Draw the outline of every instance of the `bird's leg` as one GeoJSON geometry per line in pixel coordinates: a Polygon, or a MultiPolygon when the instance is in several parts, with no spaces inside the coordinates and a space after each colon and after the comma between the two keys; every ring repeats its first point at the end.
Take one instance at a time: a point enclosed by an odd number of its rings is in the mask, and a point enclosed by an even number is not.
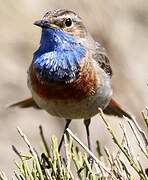
{"type": "MultiPolygon", "coordinates": [[[[88,146],[88,148],[91,152],[91,146],[90,137],[89,126],[91,121],[90,117],[89,119],[84,119],[84,124],[86,128],[87,138],[88,146]]],[[[90,157],[89,155],[88,160],[91,165],[92,168],[93,165],[93,160],[91,156],[90,157]]]]}
{"type": "Polygon", "coordinates": [[[65,119],[66,123],[65,125],[63,134],[58,148],[59,152],[60,152],[61,147],[64,139],[64,134],[66,130],[69,126],[72,120],[70,119],[65,119]]]}
{"type": "Polygon", "coordinates": [[[92,119],[84,119],[84,124],[86,128],[87,137],[88,147],[91,152],[91,145],[90,138],[89,127],[91,120],[92,119]]]}

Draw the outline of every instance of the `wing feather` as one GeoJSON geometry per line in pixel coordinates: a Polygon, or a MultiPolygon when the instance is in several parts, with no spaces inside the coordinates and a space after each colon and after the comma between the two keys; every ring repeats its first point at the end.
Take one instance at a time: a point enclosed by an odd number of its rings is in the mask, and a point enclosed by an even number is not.
{"type": "Polygon", "coordinates": [[[113,74],[112,69],[110,64],[110,60],[105,49],[106,48],[103,48],[100,44],[96,42],[96,50],[94,56],[95,59],[99,65],[110,77],[111,78],[113,74]]]}

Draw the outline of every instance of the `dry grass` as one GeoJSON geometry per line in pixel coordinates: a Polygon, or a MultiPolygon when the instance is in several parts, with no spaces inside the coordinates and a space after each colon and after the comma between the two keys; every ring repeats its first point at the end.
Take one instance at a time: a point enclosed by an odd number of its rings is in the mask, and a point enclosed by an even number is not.
{"type": "MultiPolygon", "coordinates": [[[[58,151],[58,140],[54,135],[51,139],[51,144],[48,148],[48,144],[45,139],[42,127],[40,125],[40,134],[44,149],[42,154],[40,156],[34,148],[26,136],[19,127],[17,129],[20,136],[28,146],[28,152],[23,153],[18,150],[14,145],[12,147],[14,151],[20,159],[19,161],[15,161],[16,169],[14,173],[13,179],[22,180],[35,180],[40,179],[40,180],[69,179],[78,179],[82,180],[87,179],[94,180],[99,179],[116,180],[114,179],[125,180],[131,180],[135,179],[133,171],[134,173],[135,171],[141,180],[146,180],[148,175],[147,173],[147,169],[144,169],[140,161],[139,160],[139,156],[144,156],[147,161],[148,159],[148,140],[145,133],[137,123],[135,119],[131,120],[125,118],[124,123],[120,124],[121,130],[123,137],[122,141],[120,142],[111,127],[105,119],[101,109],[99,109],[100,116],[112,138],[113,143],[117,145],[118,149],[117,153],[111,154],[110,150],[106,147],[102,150],[106,153],[101,153],[99,144],[97,141],[97,157],[83,144],[79,138],[75,136],[73,132],[68,128],[64,139],[64,145],[65,155],[62,157],[58,151]],[[137,143],[137,145],[140,149],[140,153],[138,155],[134,153],[130,139],[129,134],[125,126],[126,121],[128,125],[129,125],[137,143]],[[75,140],[78,144],[78,146],[73,145],[75,140]]],[[[142,115],[147,129],[148,127],[148,111],[142,113],[142,115]]],[[[3,180],[7,180],[6,176],[1,170],[0,179],[3,180]]]]}

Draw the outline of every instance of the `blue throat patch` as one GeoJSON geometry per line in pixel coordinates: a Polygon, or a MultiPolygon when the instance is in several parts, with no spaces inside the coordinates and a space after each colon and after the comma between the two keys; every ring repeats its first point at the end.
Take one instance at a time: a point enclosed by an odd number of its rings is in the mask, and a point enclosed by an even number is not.
{"type": "Polygon", "coordinates": [[[47,29],[43,29],[42,32],[39,49],[34,53],[33,58],[33,65],[38,69],[37,74],[38,72],[37,76],[49,79],[49,81],[62,81],[60,82],[70,81],[76,79],[77,76],[79,72],[81,59],[85,56],[86,52],[85,48],[79,43],[76,42],[76,38],[74,36],[70,35],[59,29],[49,28],[47,29]]]}

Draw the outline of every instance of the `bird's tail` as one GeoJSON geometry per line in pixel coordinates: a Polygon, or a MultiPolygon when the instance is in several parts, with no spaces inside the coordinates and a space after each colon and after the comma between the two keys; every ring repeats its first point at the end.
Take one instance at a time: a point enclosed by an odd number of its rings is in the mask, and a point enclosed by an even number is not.
{"type": "Polygon", "coordinates": [[[132,115],[131,115],[126,111],[113,99],[112,98],[108,106],[103,110],[104,114],[117,116],[121,118],[124,116],[130,119],[132,119],[132,115]]]}
{"type": "Polygon", "coordinates": [[[17,102],[8,106],[8,107],[12,108],[10,107],[14,107],[27,108],[32,107],[36,109],[41,109],[39,107],[35,102],[31,96],[30,98],[28,98],[24,100],[17,102]]]}

